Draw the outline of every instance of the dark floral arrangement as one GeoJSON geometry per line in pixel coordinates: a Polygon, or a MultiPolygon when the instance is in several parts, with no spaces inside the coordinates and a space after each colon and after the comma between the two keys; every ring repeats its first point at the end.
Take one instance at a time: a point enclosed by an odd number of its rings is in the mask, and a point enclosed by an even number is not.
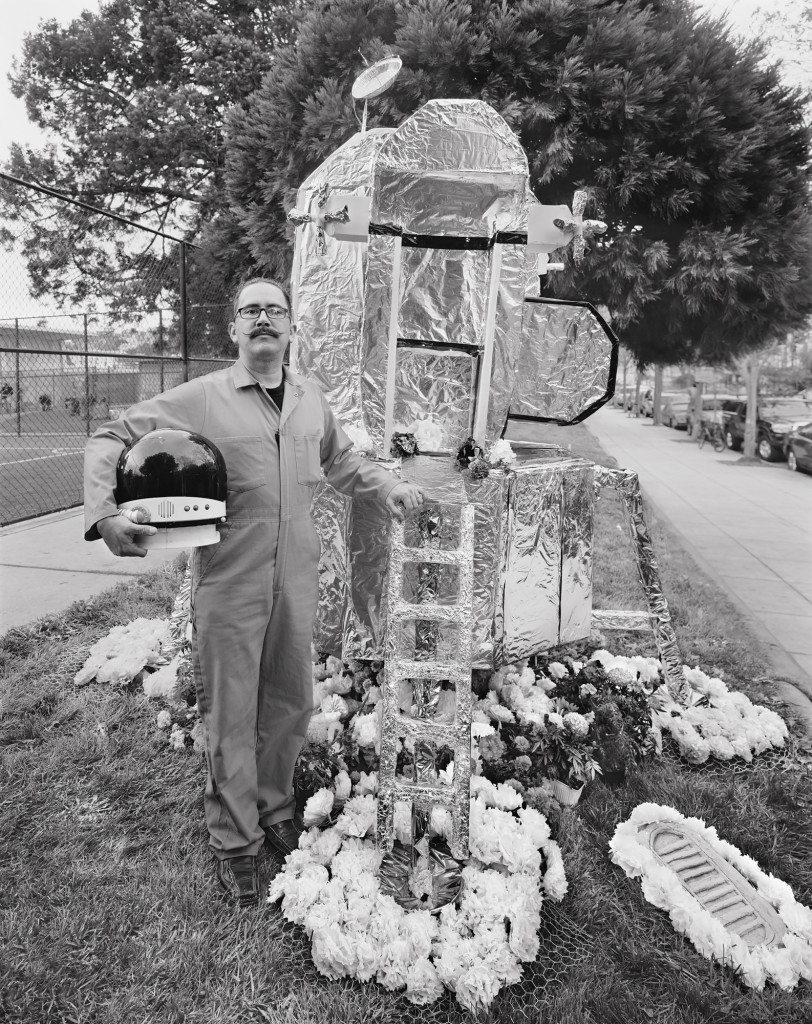
{"type": "Polygon", "coordinates": [[[483,449],[476,441],[473,436],[469,436],[457,452],[455,463],[461,471],[468,471],[473,479],[482,479],[488,476],[490,472],[490,466],[485,458],[483,449]]]}
{"type": "Polygon", "coordinates": [[[419,454],[419,450],[416,438],[413,433],[399,432],[392,433],[391,441],[390,452],[393,457],[407,458],[419,454]]]}
{"type": "Polygon", "coordinates": [[[621,781],[618,777],[655,751],[655,737],[651,722],[651,714],[646,692],[618,670],[606,671],[598,661],[591,661],[574,671],[571,662],[568,675],[558,679],[549,696],[560,700],[580,714],[594,716],[590,733],[595,746],[595,757],[608,781],[621,781]]]}

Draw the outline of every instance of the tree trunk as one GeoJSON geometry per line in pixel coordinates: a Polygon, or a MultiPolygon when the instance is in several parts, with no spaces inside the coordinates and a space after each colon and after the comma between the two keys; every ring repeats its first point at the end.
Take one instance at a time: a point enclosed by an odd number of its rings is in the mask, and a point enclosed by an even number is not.
{"type": "Polygon", "coordinates": [[[698,434],[702,416],[704,385],[702,381],[694,383],[693,392],[690,406],[691,410],[691,428],[689,434],[694,439],[698,434]]]}
{"type": "Polygon", "coordinates": [[[652,405],[653,425],[662,425],[662,418],[661,403],[662,395],[663,367],[660,365],[655,365],[654,372],[654,384],[652,405]]]}
{"type": "Polygon", "coordinates": [[[640,392],[642,380],[642,374],[643,372],[638,366],[636,374],[634,397],[632,412],[633,417],[640,417],[640,392]]]}
{"type": "Polygon", "coordinates": [[[745,364],[747,380],[747,406],[744,437],[743,455],[747,458],[756,458],[757,422],[757,407],[758,385],[761,366],[760,353],[753,353],[747,357],[745,364]]]}

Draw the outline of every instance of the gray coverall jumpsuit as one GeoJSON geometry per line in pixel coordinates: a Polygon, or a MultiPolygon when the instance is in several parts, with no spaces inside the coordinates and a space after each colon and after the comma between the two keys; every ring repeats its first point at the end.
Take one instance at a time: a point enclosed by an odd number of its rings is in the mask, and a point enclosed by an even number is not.
{"type": "Polygon", "coordinates": [[[220,527],[220,543],[194,549],[192,559],[192,650],[198,705],[207,733],[208,777],[204,802],[211,847],[218,858],[257,854],[264,841],[263,826],[294,817],[292,777],[313,707],[311,643],[318,588],[319,540],[310,517],[311,496],[323,472],[336,489],[360,498],[385,500],[399,478],[350,451],[353,446],[336,421],[317,385],[286,368],[282,413],[241,361],[230,367],[189,382],[128,409],[121,418],[103,424],[88,441],[85,458],[85,539],[99,539],[98,520],[115,513],[115,467],[124,445],[157,428],[172,427],[198,433],[215,444],[225,458],[228,479],[227,522],[220,527]]]}

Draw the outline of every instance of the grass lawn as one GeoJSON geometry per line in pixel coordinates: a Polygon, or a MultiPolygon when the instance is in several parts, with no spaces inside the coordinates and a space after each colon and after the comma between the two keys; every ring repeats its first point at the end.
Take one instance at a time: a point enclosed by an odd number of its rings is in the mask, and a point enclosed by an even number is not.
{"type": "MultiPolygon", "coordinates": [[[[303,932],[285,923],[277,907],[235,912],[218,900],[202,812],[203,763],[195,754],[173,752],[155,723],[158,707],[141,694],[94,685],[76,691],[71,682],[92,644],[117,623],[168,615],[181,576],[176,568],[133,579],[100,597],[0,637],[0,851],[0,1021],[47,1024],[174,1024],[454,1022],[468,1019],[449,995],[425,1009],[388,993],[374,983],[328,982],[315,973],[303,932]]],[[[812,990],[804,982],[793,992],[747,990],[729,971],[702,958],[641,895],[640,886],[609,861],[607,846],[616,826],[641,801],[664,803],[702,818],[766,869],[791,884],[798,900],[812,906],[812,863],[808,852],[812,818],[812,778],[793,741],[786,755],[693,769],[669,751],[615,789],[593,782],[575,810],[562,811],[551,823],[564,855],[570,891],[561,905],[545,904],[542,913],[542,951],[521,982],[498,995],[488,1019],[503,1023],[547,1021],[559,1024],[768,1024],[807,1024],[812,1018],[812,990]]],[[[773,699],[764,674],[763,652],[726,600],[649,513],[649,523],[684,661],[699,665],[760,702],[773,699]]],[[[597,506],[595,606],[632,609],[645,607],[620,503],[607,489],[597,506]]],[[[549,435],[596,462],[611,464],[582,426],[549,435]]],[[[606,647],[618,653],[655,653],[652,638],[641,634],[607,634],[606,647]]],[[[268,857],[266,874],[278,866],[268,857]]]]}

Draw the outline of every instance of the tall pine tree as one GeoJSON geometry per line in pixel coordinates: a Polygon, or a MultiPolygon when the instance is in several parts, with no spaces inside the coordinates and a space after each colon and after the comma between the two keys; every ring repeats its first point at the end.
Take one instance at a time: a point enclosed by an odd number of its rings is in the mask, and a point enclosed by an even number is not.
{"type": "Polygon", "coordinates": [[[393,88],[370,104],[369,126],[396,126],[428,99],[478,97],[490,103],[517,132],[529,156],[532,187],[542,203],[570,202],[575,187],[589,190],[589,214],[607,220],[610,229],[583,264],[549,280],[555,294],[586,297],[609,306],[621,334],[639,362],[720,361],[794,327],[812,308],[807,282],[812,264],[812,234],[808,209],[809,132],[803,124],[801,96],[782,85],[777,72],[761,64],[762,48],[733,40],[721,23],[700,17],[686,0],[526,0],[509,4],[492,0],[335,0],[319,3],[301,23],[296,44],[277,50],[272,70],[246,103],[229,114],[225,187],[230,208],[207,227],[207,251],[233,275],[250,268],[284,275],[290,267],[292,234],[284,219],[300,181],[358,128],[358,114],[349,90],[364,64],[396,52],[405,65],[393,88]]]}

